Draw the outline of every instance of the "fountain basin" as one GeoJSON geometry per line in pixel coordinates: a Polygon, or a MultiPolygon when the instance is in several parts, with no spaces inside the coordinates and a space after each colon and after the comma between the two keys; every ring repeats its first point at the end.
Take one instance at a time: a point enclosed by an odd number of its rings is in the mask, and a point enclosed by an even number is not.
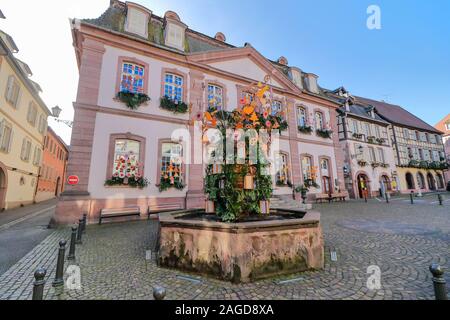
{"type": "Polygon", "coordinates": [[[322,269],[324,265],[324,244],[320,220],[320,213],[278,209],[271,211],[271,216],[255,221],[245,221],[234,223],[224,223],[216,220],[214,216],[206,216],[203,211],[180,211],[160,216],[161,223],[159,261],[160,266],[207,275],[220,279],[236,283],[249,282],[269,277],[305,271],[322,269]]]}

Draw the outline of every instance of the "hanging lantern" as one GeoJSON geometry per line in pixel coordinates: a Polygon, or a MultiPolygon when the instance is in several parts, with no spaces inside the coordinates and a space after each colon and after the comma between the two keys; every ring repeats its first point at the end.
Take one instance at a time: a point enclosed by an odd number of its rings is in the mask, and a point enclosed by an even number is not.
{"type": "Polygon", "coordinates": [[[244,189],[247,190],[253,190],[254,188],[254,177],[252,175],[248,174],[245,176],[244,183],[244,189]]]}
{"type": "Polygon", "coordinates": [[[215,202],[210,200],[206,200],[205,205],[205,212],[209,214],[214,214],[215,212],[215,202]]]}
{"type": "Polygon", "coordinates": [[[262,214],[270,214],[270,201],[266,200],[261,200],[260,203],[260,209],[262,214]]]}
{"type": "Polygon", "coordinates": [[[212,169],[212,174],[218,174],[222,173],[222,165],[220,164],[213,164],[212,169]]]}

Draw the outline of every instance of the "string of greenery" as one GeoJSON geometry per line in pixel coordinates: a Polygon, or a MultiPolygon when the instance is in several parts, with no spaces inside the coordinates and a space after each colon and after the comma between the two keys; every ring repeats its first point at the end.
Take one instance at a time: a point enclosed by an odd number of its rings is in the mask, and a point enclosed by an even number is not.
{"type": "Polygon", "coordinates": [[[313,130],[314,129],[310,126],[298,126],[298,131],[305,134],[311,134],[313,130]]]}
{"type": "Polygon", "coordinates": [[[124,183],[126,178],[113,177],[110,179],[106,180],[104,185],[107,186],[113,186],[117,185],[130,186],[130,187],[143,189],[149,185],[149,180],[146,178],[141,178],[135,179],[137,178],[133,177],[128,178],[128,183],[124,183]]]}
{"type": "Polygon", "coordinates": [[[333,132],[332,130],[322,129],[317,129],[316,131],[317,135],[323,138],[331,138],[331,136],[333,132]]]}
{"type": "Polygon", "coordinates": [[[163,109],[170,111],[174,113],[186,113],[189,109],[187,104],[181,101],[178,101],[174,100],[167,96],[165,96],[161,98],[160,103],[160,107],[163,109]]]}
{"type": "Polygon", "coordinates": [[[149,96],[143,93],[135,93],[127,91],[122,91],[118,93],[117,92],[117,97],[121,102],[125,103],[127,107],[133,110],[135,110],[141,105],[151,100],[149,96]]]}
{"type": "Polygon", "coordinates": [[[171,188],[174,188],[178,190],[182,190],[185,188],[185,184],[182,183],[179,177],[175,178],[173,184],[171,182],[170,178],[167,178],[161,177],[159,187],[159,191],[161,192],[166,191],[171,188]]]}

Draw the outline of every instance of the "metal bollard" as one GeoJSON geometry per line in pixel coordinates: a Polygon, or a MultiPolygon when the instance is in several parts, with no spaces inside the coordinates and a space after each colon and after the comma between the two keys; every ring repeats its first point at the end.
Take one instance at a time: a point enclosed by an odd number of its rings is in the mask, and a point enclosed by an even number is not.
{"type": "Polygon", "coordinates": [[[411,205],[412,204],[414,204],[414,195],[413,191],[411,191],[410,196],[411,205]]]}
{"type": "Polygon", "coordinates": [[[166,296],[166,292],[165,288],[158,286],[153,288],[153,296],[155,300],[164,300],[165,296],[166,296]]]}
{"type": "Polygon", "coordinates": [[[441,205],[442,207],[443,203],[443,198],[441,194],[438,194],[438,197],[439,205],[441,205]]]}
{"type": "Polygon", "coordinates": [[[45,283],[46,270],[41,268],[41,269],[36,270],[34,274],[35,280],[33,287],[32,300],[43,300],[44,289],[45,283]]]}
{"type": "Polygon", "coordinates": [[[83,215],[83,230],[82,230],[84,234],[86,231],[87,219],[87,215],[85,212],[83,215]]]}
{"type": "Polygon", "coordinates": [[[77,227],[75,226],[72,227],[71,239],[70,243],[69,254],[67,258],[69,260],[75,260],[75,251],[76,245],[75,247],[76,242],[77,232],[77,227]]]}
{"type": "Polygon", "coordinates": [[[387,192],[385,193],[386,203],[388,203],[389,205],[390,201],[389,200],[390,196],[387,192]]]}
{"type": "Polygon", "coordinates": [[[79,221],[77,231],[76,244],[82,244],[82,240],[83,224],[83,219],[79,219],[79,221]]]}
{"type": "Polygon", "coordinates": [[[444,272],[440,265],[433,263],[429,268],[429,269],[433,276],[433,283],[435,295],[435,299],[438,300],[448,300],[448,297],[446,291],[446,282],[443,276],[444,272]]]}
{"type": "Polygon", "coordinates": [[[64,272],[65,249],[66,243],[68,243],[64,240],[59,241],[59,247],[58,254],[56,272],[55,278],[52,284],[53,288],[54,287],[62,286],[64,284],[64,280],[63,276],[64,272]]]}

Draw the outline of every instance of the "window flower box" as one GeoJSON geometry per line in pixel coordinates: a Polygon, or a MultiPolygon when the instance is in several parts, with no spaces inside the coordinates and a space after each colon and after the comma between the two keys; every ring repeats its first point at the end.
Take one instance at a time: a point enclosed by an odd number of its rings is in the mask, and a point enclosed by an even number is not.
{"type": "Polygon", "coordinates": [[[381,163],[375,161],[371,163],[371,166],[374,168],[380,167],[381,165],[381,163]]]}
{"type": "Polygon", "coordinates": [[[311,134],[313,130],[312,126],[304,125],[306,126],[298,126],[298,131],[304,134],[311,134]]]}
{"type": "Polygon", "coordinates": [[[169,96],[165,96],[161,98],[160,103],[160,108],[170,111],[174,113],[178,113],[182,114],[188,112],[189,108],[187,104],[181,101],[174,100],[168,97],[169,96]]]}
{"type": "Polygon", "coordinates": [[[110,179],[106,180],[104,185],[110,187],[115,187],[113,186],[122,187],[129,187],[142,189],[148,186],[150,184],[149,183],[148,179],[141,177],[126,177],[122,178],[118,176],[114,176],[110,179]]]}
{"type": "Polygon", "coordinates": [[[387,140],[384,138],[378,138],[377,137],[376,142],[381,145],[385,143],[386,143],[387,140]]]}
{"type": "Polygon", "coordinates": [[[382,163],[380,166],[383,168],[389,168],[390,166],[390,165],[386,163],[382,163]]]}
{"type": "Polygon", "coordinates": [[[371,144],[375,144],[376,142],[376,137],[374,136],[368,136],[367,138],[367,142],[371,144]]]}
{"type": "Polygon", "coordinates": [[[331,138],[333,131],[328,129],[317,129],[316,132],[317,136],[327,139],[331,139],[331,138]]]}
{"type": "Polygon", "coordinates": [[[174,188],[181,191],[185,188],[185,184],[181,181],[180,177],[175,177],[166,175],[160,178],[159,191],[161,192],[169,190],[170,188],[174,188]]]}
{"type": "Polygon", "coordinates": [[[122,91],[117,93],[116,98],[117,99],[122,102],[126,104],[126,105],[129,109],[134,110],[138,109],[142,104],[146,103],[151,100],[149,96],[143,93],[135,93],[128,91],[122,91]]]}
{"type": "Polygon", "coordinates": [[[363,134],[359,133],[353,133],[353,138],[360,140],[363,138],[363,134]]]}
{"type": "Polygon", "coordinates": [[[368,162],[367,164],[367,161],[363,160],[358,160],[358,162],[357,162],[359,166],[363,167],[367,166],[368,162]]]}

